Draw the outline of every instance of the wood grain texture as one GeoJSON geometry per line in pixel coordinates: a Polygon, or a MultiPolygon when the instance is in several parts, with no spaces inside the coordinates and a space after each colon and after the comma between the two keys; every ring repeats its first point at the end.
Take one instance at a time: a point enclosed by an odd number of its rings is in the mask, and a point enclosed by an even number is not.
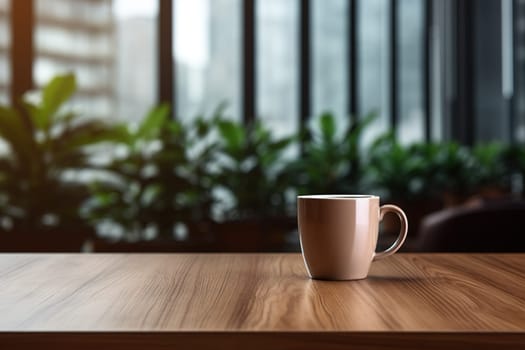
{"type": "Polygon", "coordinates": [[[283,345],[319,347],[321,340],[324,348],[337,348],[353,338],[351,344],[362,344],[364,349],[378,341],[387,348],[398,340],[406,348],[418,348],[417,341],[427,339],[444,345],[461,338],[463,344],[503,345],[507,347],[525,347],[525,254],[398,254],[388,259],[374,262],[368,279],[348,282],[314,281],[307,277],[300,254],[60,254],[0,254],[0,349],[9,344],[54,344],[55,348],[74,346],[81,339],[94,346],[104,341],[114,345],[119,340],[129,345],[126,349],[139,348],[140,340],[164,347],[176,339],[195,348],[246,340],[257,339],[260,348],[272,347],[276,339],[282,339],[283,345]],[[127,333],[137,336],[137,342],[124,342],[127,333]],[[46,341],[47,331],[57,332],[63,336],[56,335],[46,341]]]}

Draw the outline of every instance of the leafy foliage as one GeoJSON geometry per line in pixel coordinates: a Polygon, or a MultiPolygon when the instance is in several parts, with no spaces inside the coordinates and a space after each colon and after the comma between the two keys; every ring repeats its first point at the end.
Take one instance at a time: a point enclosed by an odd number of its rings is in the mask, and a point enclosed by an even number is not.
{"type": "Polygon", "coordinates": [[[398,143],[392,133],[377,139],[370,150],[369,171],[372,182],[372,188],[376,188],[392,199],[405,199],[438,198],[445,194],[463,198],[467,197],[481,191],[486,187],[496,187],[508,190],[510,186],[510,177],[513,171],[510,165],[510,159],[509,148],[500,143],[482,144],[476,146],[471,149],[454,142],[430,143],[416,143],[408,146],[404,146],[398,143]]]}
{"type": "Polygon", "coordinates": [[[70,74],[56,77],[42,89],[40,102],[36,103],[31,102],[26,97],[22,102],[20,108],[0,106],[0,135],[6,144],[7,151],[0,156],[0,208],[3,225],[2,229],[28,233],[58,226],[78,230],[86,223],[80,218],[79,211],[80,206],[90,195],[87,183],[79,178],[79,172],[94,169],[91,159],[90,146],[119,139],[122,135],[122,130],[98,120],[81,119],[77,115],[67,111],[64,104],[74,93],[76,85],[74,76],[70,74]]]}
{"type": "Polygon", "coordinates": [[[372,114],[349,126],[341,133],[336,133],[339,128],[333,115],[329,113],[325,113],[318,119],[316,124],[302,132],[302,141],[303,149],[299,158],[290,164],[289,171],[293,174],[294,184],[299,194],[312,193],[358,193],[363,191],[362,183],[363,167],[361,155],[359,151],[361,135],[366,126],[376,117],[372,114]]]}
{"type": "Polygon", "coordinates": [[[45,232],[54,228],[78,230],[89,225],[128,240],[152,239],[156,237],[171,238],[181,225],[191,234],[203,234],[202,224],[214,220],[265,219],[294,214],[295,193],[377,193],[392,199],[410,199],[441,198],[445,193],[465,197],[492,186],[508,190],[517,175],[523,189],[525,174],[525,149],[524,145],[482,144],[469,148],[453,142],[400,144],[392,132],[382,135],[368,146],[361,143],[361,136],[374,118],[373,113],[344,129],[330,113],[323,114],[311,125],[295,135],[277,137],[260,121],[246,125],[223,118],[220,107],[210,119],[200,117],[189,123],[171,120],[169,107],[164,105],[153,108],[139,125],[107,124],[99,120],[84,119],[67,109],[66,105],[76,88],[74,75],[62,75],[55,78],[44,87],[37,103],[26,97],[17,107],[0,106],[0,139],[4,142],[6,151],[0,154],[0,229],[24,232],[45,232]]]}
{"type": "Polygon", "coordinates": [[[186,128],[179,122],[169,119],[170,111],[167,106],[163,105],[151,110],[135,131],[128,129],[127,138],[119,145],[126,155],[114,157],[106,167],[115,180],[95,183],[93,189],[95,196],[90,202],[86,210],[91,219],[100,226],[102,231],[107,230],[114,232],[121,238],[132,240],[150,239],[158,237],[172,238],[177,225],[190,225],[195,222],[209,219],[212,202],[211,193],[211,182],[208,167],[211,160],[212,145],[201,147],[196,144],[206,138],[210,131],[208,126],[201,118],[186,128]]]}
{"type": "Polygon", "coordinates": [[[226,192],[234,203],[221,202],[222,206],[227,209],[221,215],[227,218],[232,219],[261,218],[287,215],[289,211],[286,194],[291,185],[289,175],[285,170],[284,157],[286,151],[294,139],[293,137],[273,138],[270,131],[259,122],[245,127],[239,123],[219,118],[215,120],[219,135],[217,154],[216,187],[226,192]]]}
{"type": "Polygon", "coordinates": [[[405,147],[398,142],[392,133],[388,133],[378,138],[370,147],[367,171],[367,179],[369,187],[375,188],[383,196],[392,199],[414,199],[426,195],[429,188],[425,187],[427,158],[434,150],[431,145],[422,146],[416,145],[409,147],[405,147]]]}
{"type": "Polygon", "coordinates": [[[508,148],[502,144],[493,142],[494,143],[482,144],[476,145],[472,150],[472,154],[476,163],[477,171],[473,174],[475,177],[477,187],[490,186],[494,186],[502,188],[506,188],[510,187],[510,176],[512,172],[510,165],[507,161],[506,154],[508,148]]]}

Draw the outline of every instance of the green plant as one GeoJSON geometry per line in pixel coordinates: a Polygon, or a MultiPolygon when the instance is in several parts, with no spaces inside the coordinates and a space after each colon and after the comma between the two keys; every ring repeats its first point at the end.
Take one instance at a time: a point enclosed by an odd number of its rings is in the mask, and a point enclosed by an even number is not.
{"type": "Polygon", "coordinates": [[[69,111],[64,105],[75,92],[76,84],[74,76],[70,74],[55,77],[41,91],[39,102],[35,103],[25,96],[19,107],[0,106],[0,135],[7,146],[7,151],[0,156],[0,207],[3,230],[36,234],[59,227],[77,233],[87,226],[79,213],[80,206],[90,197],[87,181],[81,179],[79,173],[95,169],[89,147],[117,139],[121,136],[121,130],[98,120],[86,120],[69,111]]]}
{"type": "Polygon", "coordinates": [[[429,164],[429,160],[435,152],[434,145],[430,144],[417,144],[407,147],[399,143],[392,132],[390,132],[376,139],[371,146],[368,153],[367,174],[368,186],[390,200],[412,200],[428,196],[432,191],[432,186],[429,182],[427,170],[429,164]]]}
{"type": "MultiPolygon", "coordinates": [[[[182,155],[182,157],[178,156],[173,160],[180,160],[176,165],[175,172],[177,176],[186,180],[179,182],[180,188],[172,187],[177,190],[176,203],[182,217],[186,218],[186,222],[193,223],[198,223],[211,220],[211,213],[215,200],[212,193],[215,185],[215,177],[212,171],[217,144],[213,137],[214,127],[213,122],[207,120],[201,116],[186,124],[175,121],[169,121],[161,134],[161,141],[165,149],[182,155]]],[[[166,169],[173,165],[170,161],[170,157],[163,158],[160,154],[159,163],[164,165],[160,167],[160,173],[163,173],[162,169],[166,169]]],[[[173,177],[166,170],[165,182],[172,182],[173,177]]],[[[169,195],[170,192],[163,192],[169,195]]]]}
{"type": "Polygon", "coordinates": [[[202,221],[209,220],[212,202],[211,193],[212,180],[208,168],[211,161],[212,144],[205,145],[203,141],[210,132],[211,125],[200,118],[188,125],[169,119],[170,112],[169,107],[162,105],[151,110],[136,130],[128,129],[127,136],[120,145],[123,156],[115,156],[106,167],[113,181],[101,181],[93,185],[94,198],[86,209],[92,220],[97,224],[102,235],[114,235],[121,239],[132,241],[157,238],[172,239],[178,228],[188,232],[188,226],[202,221]]]}
{"type": "Polygon", "coordinates": [[[431,143],[417,143],[407,146],[401,145],[391,132],[375,140],[370,150],[369,171],[372,187],[380,190],[383,194],[392,199],[400,199],[443,198],[447,201],[460,202],[486,188],[496,188],[500,189],[509,187],[510,168],[507,164],[507,147],[500,143],[480,144],[472,148],[465,147],[453,142],[431,143]]]}
{"type": "Polygon", "coordinates": [[[479,182],[476,175],[479,170],[476,163],[476,160],[470,149],[455,142],[444,142],[442,143],[437,143],[432,146],[432,153],[428,157],[428,164],[426,168],[426,177],[428,182],[434,187],[436,192],[441,196],[455,197],[454,201],[460,201],[472,195],[479,182]]]}
{"type": "Polygon", "coordinates": [[[507,161],[507,156],[509,147],[501,143],[492,142],[494,143],[482,144],[477,145],[471,150],[475,161],[476,172],[472,174],[475,178],[476,183],[475,184],[478,190],[489,187],[503,189],[509,189],[510,185],[512,170],[511,166],[507,161]]]}
{"type": "Polygon", "coordinates": [[[310,127],[302,131],[301,139],[302,143],[302,152],[298,159],[290,164],[289,170],[293,175],[294,184],[299,194],[332,193],[358,193],[363,191],[362,177],[364,169],[360,152],[360,138],[366,126],[376,117],[373,113],[369,115],[338,133],[339,128],[333,115],[329,113],[325,113],[310,127]]]}
{"type": "Polygon", "coordinates": [[[505,167],[508,171],[510,176],[511,188],[512,192],[517,194],[524,195],[525,183],[525,146],[522,144],[513,144],[505,148],[503,152],[503,156],[505,167]]]}
{"type": "Polygon", "coordinates": [[[284,155],[294,138],[288,137],[274,139],[270,131],[259,122],[246,126],[239,123],[219,118],[216,122],[219,134],[218,155],[216,174],[216,180],[217,188],[224,194],[221,199],[228,195],[231,201],[223,199],[220,205],[223,209],[221,215],[227,219],[246,219],[263,218],[287,215],[289,210],[286,194],[290,187],[289,173],[285,171],[285,160],[284,155]]]}

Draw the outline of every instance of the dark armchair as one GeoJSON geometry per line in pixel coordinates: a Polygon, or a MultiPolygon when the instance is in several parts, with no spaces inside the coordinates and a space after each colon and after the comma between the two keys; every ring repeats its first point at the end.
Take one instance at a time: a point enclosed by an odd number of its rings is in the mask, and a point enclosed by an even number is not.
{"type": "Polygon", "coordinates": [[[470,207],[463,207],[446,209],[429,215],[422,221],[419,232],[418,250],[429,252],[525,252],[525,201],[506,200],[485,203],[470,207]]]}

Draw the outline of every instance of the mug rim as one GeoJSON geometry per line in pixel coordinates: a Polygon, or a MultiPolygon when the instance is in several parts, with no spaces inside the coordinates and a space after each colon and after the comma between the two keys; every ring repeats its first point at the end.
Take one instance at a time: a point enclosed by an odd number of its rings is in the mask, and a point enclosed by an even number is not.
{"type": "Polygon", "coordinates": [[[360,194],[317,194],[315,195],[299,195],[298,194],[297,199],[314,199],[337,200],[350,200],[371,199],[379,199],[379,196],[374,195],[360,194]]]}

